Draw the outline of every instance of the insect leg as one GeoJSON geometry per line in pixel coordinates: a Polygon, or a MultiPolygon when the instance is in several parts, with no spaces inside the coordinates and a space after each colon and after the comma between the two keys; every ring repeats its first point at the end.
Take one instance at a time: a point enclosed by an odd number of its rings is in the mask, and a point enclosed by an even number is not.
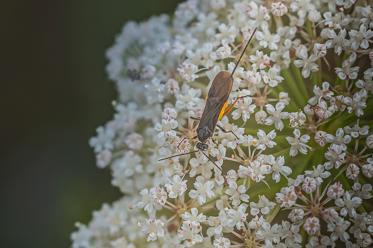
{"type": "Polygon", "coordinates": [[[182,139],[177,146],[177,148],[178,150],[181,144],[186,138],[187,137],[183,137],[182,139]]]}
{"type": "MultiPolygon", "coordinates": [[[[180,146],[183,141],[187,139],[187,137],[183,137],[181,141],[178,143],[177,148],[178,150],[180,146]]],[[[191,138],[193,139],[192,140],[197,138],[199,136],[195,136],[191,138]]]]}
{"type": "Polygon", "coordinates": [[[228,131],[224,129],[221,125],[217,124],[217,127],[225,133],[231,133],[238,139],[239,139],[237,135],[232,131],[228,131]]]}
{"type": "Polygon", "coordinates": [[[178,154],[163,158],[162,158],[157,161],[161,161],[176,157],[184,155],[192,154],[196,152],[198,152],[198,150],[195,150],[195,151],[183,153],[178,154]]]}
{"type": "Polygon", "coordinates": [[[201,151],[207,159],[215,165],[215,167],[219,169],[221,173],[223,173],[222,169],[217,165],[215,161],[214,161],[203,151],[201,151]]]}
{"type": "Polygon", "coordinates": [[[247,97],[249,97],[249,95],[245,96],[237,97],[232,104],[231,104],[225,109],[223,115],[221,116],[223,116],[230,113],[233,109],[233,108],[240,98],[241,99],[247,97]]]}

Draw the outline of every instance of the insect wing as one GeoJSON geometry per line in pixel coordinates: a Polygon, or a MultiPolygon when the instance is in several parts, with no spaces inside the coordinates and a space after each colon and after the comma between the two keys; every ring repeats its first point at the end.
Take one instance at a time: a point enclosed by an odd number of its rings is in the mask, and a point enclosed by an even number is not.
{"type": "Polygon", "coordinates": [[[214,97],[212,97],[207,99],[206,105],[199,124],[199,127],[203,127],[206,126],[213,132],[215,128],[220,113],[226,101],[226,100],[220,98],[214,97]]]}

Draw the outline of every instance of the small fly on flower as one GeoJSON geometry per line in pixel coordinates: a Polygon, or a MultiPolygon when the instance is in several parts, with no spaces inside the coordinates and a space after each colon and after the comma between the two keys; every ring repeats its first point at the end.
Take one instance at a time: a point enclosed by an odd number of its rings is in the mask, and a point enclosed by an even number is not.
{"type": "MultiPolygon", "coordinates": [[[[213,136],[216,125],[217,127],[217,122],[232,111],[234,106],[238,100],[246,96],[236,98],[232,104],[228,105],[228,99],[232,89],[233,83],[233,76],[243,56],[255,33],[257,28],[255,28],[252,33],[241,54],[232,72],[224,71],[220,71],[215,77],[212,83],[207,95],[205,107],[201,117],[199,118],[192,118],[199,120],[199,124],[197,128],[197,135],[198,141],[196,145],[197,150],[190,152],[178,154],[164,158],[160,159],[160,161],[175,157],[194,153],[200,151],[212,162],[220,169],[216,164],[205,152],[208,148],[206,141],[213,136]]],[[[218,127],[223,131],[226,132],[222,127],[218,127]]],[[[235,134],[231,131],[235,136],[235,134]]]]}

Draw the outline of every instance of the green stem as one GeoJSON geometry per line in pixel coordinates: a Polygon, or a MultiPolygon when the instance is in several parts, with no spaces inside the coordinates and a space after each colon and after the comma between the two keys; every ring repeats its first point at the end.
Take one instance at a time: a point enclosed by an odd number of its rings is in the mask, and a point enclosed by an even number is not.
{"type": "Polygon", "coordinates": [[[295,65],[293,64],[291,64],[291,70],[294,76],[296,81],[299,85],[300,90],[301,92],[307,100],[309,98],[308,91],[306,87],[306,83],[303,78],[299,69],[300,68],[295,67],[295,65]]]}
{"type": "Polygon", "coordinates": [[[290,70],[283,70],[282,73],[282,75],[284,78],[291,94],[290,93],[290,97],[293,97],[295,101],[297,106],[302,106],[306,103],[306,99],[308,99],[307,92],[305,89],[303,79],[300,82],[298,79],[298,82],[294,79],[290,73],[290,70]]]}

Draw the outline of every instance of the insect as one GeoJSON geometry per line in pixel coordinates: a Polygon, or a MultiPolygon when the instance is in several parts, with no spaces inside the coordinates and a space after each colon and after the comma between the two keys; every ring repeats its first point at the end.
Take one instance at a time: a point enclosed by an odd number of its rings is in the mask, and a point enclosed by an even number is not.
{"type": "MultiPolygon", "coordinates": [[[[201,118],[192,118],[200,121],[197,128],[197,135],[198,141],[196,145],[197,150],[191,152],[183,153],[160,159],[160,161],[179,156],[190,154],[195,152],[200,151],[212,162],[221,170],[216,164],[205,152],[208,148],[207,140],[213,136],[218,121],[222,119],[222,117],[231,112],[234,106],[241,97],[236,98],[232,104],[228,105],[228,99],[232,89],[233,83],[233,75],[239,64],[248,46],[256,31],[256,27],[252,33],[241,54],[232,72],[224,71],[220,71],[214,78],[210,88],[207,95],[205,107],[203,112],[201,118]]],[[[223,131],[226,132],[222,127],[218,127],[223,131]]]]}

